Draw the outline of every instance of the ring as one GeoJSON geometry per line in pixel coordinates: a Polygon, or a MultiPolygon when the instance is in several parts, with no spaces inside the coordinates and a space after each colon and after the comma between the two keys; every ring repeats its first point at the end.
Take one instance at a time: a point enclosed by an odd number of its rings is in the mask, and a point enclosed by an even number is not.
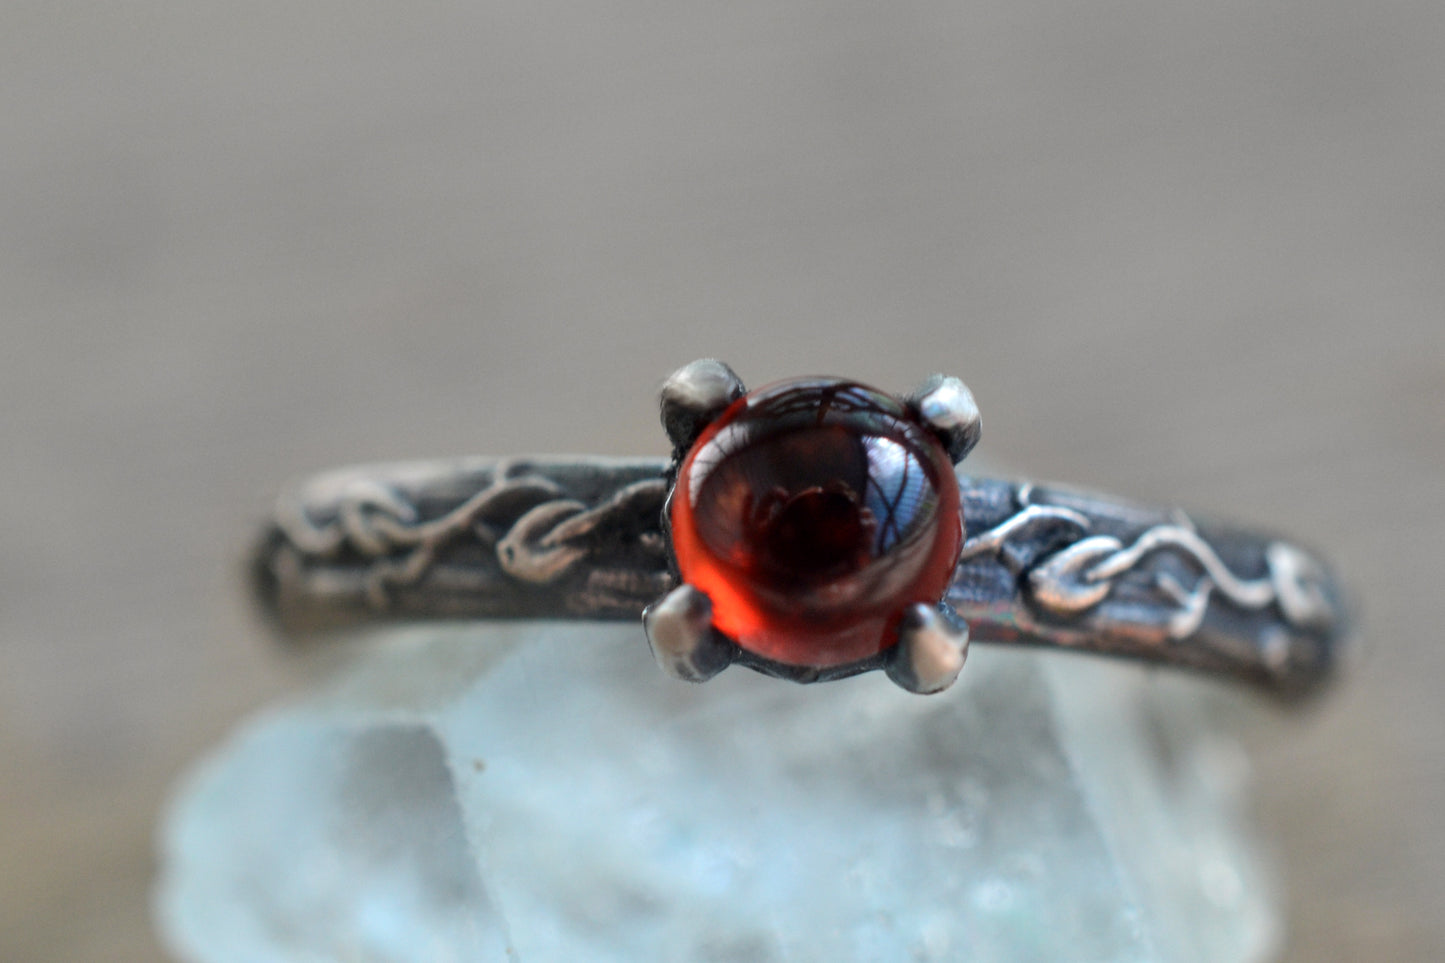
{"type": "Polygon", "coordinates": [[[542,618],[639,619],[659,666],[677,678],[700,683],[734,663],[796,683],[826,681],[880,668],[909,692],[946,690],[963,668],[970,640],[1094,652],[1186,668],[1248,683],[1289,700],[1319,690],[1338,665],[1345,621],[1340,588],[1321,560],[1287,541],[1068,488],[971,477],[955,468],[980,439],[980,411],[963,381],[938,374],[901,398],[839,377],[798,378],[749,392],[728,365],[703,359],[675,372],[661,388],[661,420],[674,449],[671,458],[538,457],[476,458],[357,467],[320,475],[284,491],[252,557],[256,596],[285,632],[298,637],[333,628],[388,620],[542,618]]]}

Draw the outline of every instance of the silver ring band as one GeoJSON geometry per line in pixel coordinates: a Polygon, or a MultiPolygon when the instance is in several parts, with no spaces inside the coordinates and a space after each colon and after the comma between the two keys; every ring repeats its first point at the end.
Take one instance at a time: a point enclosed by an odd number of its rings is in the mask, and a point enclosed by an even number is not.
{"type": "MultiPolygon", "coordinates": [[[[258,597],[288,633],[300,636],[331,628],[390,620],[550,618],[637,620],[646,606],[678,584],[661,515],[669,485],[667,460],[528,457],[507,459],[473,458],[350,468],[320,475],[283,493],[255,553],[252,571],[258,597]]],[[[1320,560],[1282,539],[1194,521],[1184,514],[1065,489],[959,475],[967,540],[945,601],[968,623],[973,641],[1036,645],[1123,656],[1243,681],[1290,699],[1318,690],[1338,663],[1344,624],[1341,591],[1320,560]]]]}

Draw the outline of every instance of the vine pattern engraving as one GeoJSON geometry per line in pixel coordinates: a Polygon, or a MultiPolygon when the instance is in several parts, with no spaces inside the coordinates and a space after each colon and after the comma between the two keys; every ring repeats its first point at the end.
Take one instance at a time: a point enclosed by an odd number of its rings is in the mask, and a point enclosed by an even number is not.
{"type": "Polygon", "coordinates": [[[1266,575],[1255,579],[1243,578],[1231,570],[1183,512],[1176,513],[1174,523],[1153,525],[1127,544],[1112,535],[1092,534],[1090,518],[1068,507],[1033,503],[1033,485],[1021,484],[1014,495],[1018,511],[992,528],[966,541],[961,560],[1002,552],[1014,540],[1034,535],[1046,528],[1064,527],[1074,539],[1033,563],[1026,571],[1028,593],[1037,606],[1056,618],[1078,619],[1107,600],[1121,579],[1158,552],[1170,552],[1191,562],[1202,574],[1188,587],[1168,572],[1152,572],[1153,586],[1173,609],[1166,626],[1169,637],[1176,641],[1191,637],[1203,623],[1211,596],[1217,594],[1241,609],[1258,611],[1275,604],[1286,621],[1299,629],[1329,629],[1335,620],[1335,610],[1325,590],[1327,575],[1315,559],[1298,548],[1281,541],[1270,541],[1265,548],[1266,575]]]}
{"type": "MultiPolygon", "coordinates": [[[[591,585],[629,587],[638,579],[636,565],[598,566],[594,560],[610,545],[617,545],[616,529],[631,529],[625,541],[661,562],[667,550],[656,522],[667,488],[662,478],[649,478],[624,485],[593,507],[567,495],[561,485],[544,475],[517,470],[510,461],[496,465],[488,485],[445,513],[429,520],[396,488],[377,479],[359,476],[345,481],[334,495],[335,515],[319,523],[310,518],[303,498],[286,499],[277,507],[276,524],[289,543],[305,557],[332,560],[354,554],[369,563],[364,576],[367,601],[378,610],[387,608],[391,588],[417,584],[434,568],[444,548],[467,539],[490,550],[503,574],[517,581],[534,585],[553,584],[580,570],[591,559],[587,574],[591,585]],[[654,520],[640,526],[636,519],[654,520]]],[[[657,588],[665,588],[665,572],[657,588]]]]}
{"type": "MultiPolygon", "coordinates": [[[[544,587],[584,571],[592,589],[618,599],[661,594],[672,585],[665,564],[667,546],[657,521],[667,492],[664,478],[648,478],[624,484],[592,506],[568,495],[561,484],[521,463],[503,462],[493,469],[488,484],[446,512],[430,519],[398,488],[379,479],[360,475],[342,480],[324,499],[336,507],[320,522],[310,516],[304,496],[282,500],[274,520],[300,560],[337,561],[361,558],[367,604],[385,611],[393,589],[422,582],[448,547],[466,539],[487,549],[505,578],[544,587]],[[630,559],[616,559],[618,546],[630,548],[630,559]]],[[[1143,570],[1169,612],[1164,629],[1171,640],[1185,640],[1200,629],[1213,596],[1252,612],[1276,605],[1285,622],[1299,629],[1330,630],[1336,620],[1335,607],[1326,590],[1328,576],[1316,559],[1286,542],[1272,541],[1264,547],[1266,574],[1250,579],[1233,572],[1185,514],[1147,528],[1127,543],[1116,536],[1096,533],[1090,516],[1071,507],[1035,502],[1033,485],[1024,483],[1014,490],[1015,513],[964,543],[960,564],[987,554],[1008,560],[1010,548],[1064,530],[1066,542],[1030,562],[1021,572],[1029,600],[1040,610],[1056,619],[1079,620],[1106,602],[1126,575],[1143,570]],[[1191,585],[1167,571],[1146,571],[1145,561],[1160,553],[1172,553],[1200,571],[1191,585]]]]}

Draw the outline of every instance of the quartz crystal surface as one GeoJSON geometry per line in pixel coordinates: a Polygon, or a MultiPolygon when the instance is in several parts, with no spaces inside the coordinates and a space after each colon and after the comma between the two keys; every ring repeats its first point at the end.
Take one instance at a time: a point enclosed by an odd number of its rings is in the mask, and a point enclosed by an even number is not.
{"type": "Polygon", "coordinates": [[[1229,699],[1206,685],[1092,658],[976,647],[958,685],[940,696],[911,696],[877,673],[841,682],[801,687],[734,668],[701,687],[675,681],[656,671],[637,626],[517,623],[466,630],[411,630],[370,648],[322,690],[258,716],[200,764],[179,789],[161,830],[162,870],[155,901],[158,923],[175,956],[190,963],[472,961],[736,961],[740,963],[878,961],[1224,961],[1269,959],[1278,939],[1272,888],[1240,820],[1248,770],[1236,746],[1209,727],[1210,703],[1229,699]]]}

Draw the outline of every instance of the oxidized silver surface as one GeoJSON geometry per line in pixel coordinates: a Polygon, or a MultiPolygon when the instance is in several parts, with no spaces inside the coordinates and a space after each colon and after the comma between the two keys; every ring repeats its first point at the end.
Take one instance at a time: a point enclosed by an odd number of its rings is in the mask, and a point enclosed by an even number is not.
{"type": "MultiPolygon", "coordinates": [[[[632,620],[677,585],[661,521],[668,484],[669,460],[581,458],[458,459],[360,467],[320,475],[283,494],[252,563],[259,596],[287,630],[296,633],[388,619],[559,618],[632,620]]],[[[1041,645],[1129,657],[1232,677],[1292,698],[1319,688],[1338,663],[1343,617],[1340,590],[1318,559],[1286,541],[1192,520],[1182,513],[1059,488],[959,475],[967,539],[944,607],[962,617],[974,642],[1041,645]]],[[[882,660],[833,673],[782,670],[735,653],[733,660],[804,682],[885,666],[882,660]]]]}

